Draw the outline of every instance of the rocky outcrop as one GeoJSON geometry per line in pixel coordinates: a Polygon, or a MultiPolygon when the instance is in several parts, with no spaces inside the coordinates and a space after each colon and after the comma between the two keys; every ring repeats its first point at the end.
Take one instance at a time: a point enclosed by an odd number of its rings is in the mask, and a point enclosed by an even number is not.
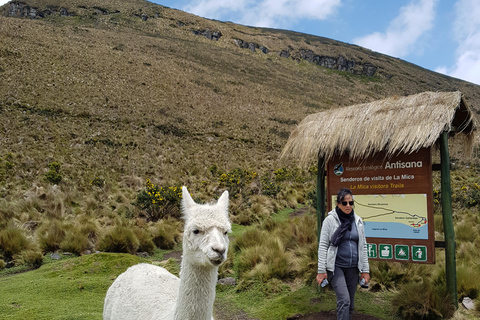
{"type": "Polygon", "coordinates": [[[211,40],[218,41],[222,35],[223,34],[219,31],[211,31],[208,29],[204,30],[192,30],[192,33],[196,35],[200,35],[204,36],[208,39],[211,40]]]}
{"type": "Polygon", "coordinates": [[[47,6],[46,8],[42,9],[36,7],[32,7],[27,4],[23,2],[17,1],[11,1],[8,8],[5,12],[5,15],[10,17],[25,18],[36,19],[43,18],[47,16],[52,14],[57,13],[61,16],[71,16],[72,14],[68,12],[67,8],[55,6],[47,6]]]}
{"type": "Polygon", "coordinates": [[[330,69],[334,69],[340,71],[345,71],[349,72],[353,74],[369,76],[370,77],[375,75],[377,67],[370,63],[361,64],[356,62],[356,60],[354,59],[349,60],[343,56],[334,57],[321,55],[316,55],[312,50],[300,49],[300,55],[301,59],[305,60],[330,69]]]}
{"type": "MultiPolygon", "coordinates": [[[[340,71],[344,71],[359,75],[363,75],[371,77],[375,75],[377,70],[377,67],[370,63],[365,63],[363,64],[359,63],[354,59],[348,59],[343,56],[333,57],[332,56],[320,55],[315,54],[312,50],[303,49],[297,50],[291,47],[287,49],[281,50],[278,54],[284,58],[289,58],[311,62],[323,67],[340,71]]],[[[236,45],[241,48],[248,49],[254,52],[259,49],[266,54],[270,51],[265,47],[252,42],[247,42],[240,39],[234,39],[236,45]]]]}
{"type": "Polygon", "coordinates": [[[248,42],[240,39],[234,39],[235,44],[239,47],[242,48],[252,50],[250,51],[255,52],[257,48],[258,49],[262,52],[266,54],[269,53],[269,49],[264,46],[262,46],[252,42],[248,42]]]}
{"type": "Polygon", "coordinates": [[[285,58],[289,58],[290,56],[290,51],[288,50],[283,50],[278,54],[282,57],[285,58]]]}
{"type": "MultiPolygon", "coordinates": [[[[10,17],[22,18],[39,19],[44,18],[50,15],[57,15],[61,17],[68,17],[78,15],[74,12],[70,12],[67,8],[58,6],[48,5],[44,8],[35,7],[31,6],[24,2],[18,1],[11,1],[8,7],[5,11],[5,16],[10,17]]],[[[95,15],[99,16],[104,15],[117,14],[121,12],[117,10],[113,11],[101,7],[95,6],[92,7],[79,6],[75,7],[81,12],[85,10],[91,15],[95,15]]],[[[132,15],[140,18],[144,21],[148,20],[149,16],[145,14],[140,12],[141,13],[133,13],[132,15]]],[[[159,16],[159,14],[156,14],[152,17],[154,18],[159,16]]]]}

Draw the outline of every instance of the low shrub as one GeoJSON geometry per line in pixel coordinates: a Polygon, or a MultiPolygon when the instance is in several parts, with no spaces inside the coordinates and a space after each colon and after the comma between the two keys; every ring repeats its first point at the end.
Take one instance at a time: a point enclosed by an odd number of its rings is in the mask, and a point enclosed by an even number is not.
{"type": "Polygon", "coordinates": [[[4,269],[6,265],[5,261],[2,259],[0,259],[0,270],[4,269]]]}
{"type": "Polygon", "coordinates": [[[229,172],[221,174],[219,180],[220,186],[229,190],[230,195],[234,196],[238,194],[246,195],[247,187],[258,175],[256,172],[244,169],[236,168],[229,172]]]}
{"type": "Polygon", "coordinates": [[[269,173],[267,173],[261,177],[261,190],[262,194],[267,196],[271,196],[275,198],[280,191],[282,187],[281,184],[274,180],[269,173]]]}
{"type": "Polygon", "coordinates": [[[166,217],[180,218],[180,213],[179,206],[182,195],[181,187],[177,186],[165,187],[161,187],[152,183],[147,178],[146,184],[146,188],[138,193],[137,198],[134,204],[142,210],[140,216],[143,217],[149,221],[157,221],[166,217]]]}
{"type": "Polygon", "coordinates": [[[60,173],[60,168],[61,164],[57,162],[53,162],[48,165],[49,170],[46,172],[44,176],[46,181],[47,181],[54,184],[58,184],[62,181],[63,177],[60,173]]]}

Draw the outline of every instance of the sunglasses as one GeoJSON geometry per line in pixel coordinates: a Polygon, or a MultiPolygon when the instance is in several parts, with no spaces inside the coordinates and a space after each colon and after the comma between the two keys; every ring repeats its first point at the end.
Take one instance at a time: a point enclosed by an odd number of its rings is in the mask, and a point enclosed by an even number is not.
{"type": "Polygon", "coordinates": [[[349,202],[345,201],[343,201],[341,202],[343,206],[347,206],[348,203],[351,207],[352,206],[354,205],[354,201],[347,201],[349,202]]]}

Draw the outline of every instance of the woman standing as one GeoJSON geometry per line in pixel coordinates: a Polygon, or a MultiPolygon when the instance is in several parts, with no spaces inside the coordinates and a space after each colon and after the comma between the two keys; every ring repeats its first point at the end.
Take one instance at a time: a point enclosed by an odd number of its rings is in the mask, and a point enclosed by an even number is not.
{"type": "Polygon", "coordinates": [[[366,285],[370,282],[367,248],[363,223],[362,219],[354,213],[353,208],[354,202],[351,190],[347,188],[342,188],[337,195],[337,205],[335,209],[329,212],[322,225],[318,251],[318,273],[316,279],[320,285],[326,278],[332,286],[336,294],[337,300],[337,319],[346,320],[350,320],[354,309],[354,299],[360,272],[360,281],[364,280],[366,285]]]}

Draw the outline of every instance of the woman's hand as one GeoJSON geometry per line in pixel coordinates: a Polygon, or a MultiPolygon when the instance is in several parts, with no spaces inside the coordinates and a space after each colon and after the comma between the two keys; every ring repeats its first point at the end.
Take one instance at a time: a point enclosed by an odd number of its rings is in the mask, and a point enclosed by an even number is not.
{"type": "Polygon", "coordinates": [[[370,277],[369,273],[361,273],[361,275],[360,279],[363,279],[361,278],[365,279],[365,284],[368,284],[370,281],[370,277]]]}
{"type": "Polygon", "coordinates": [[[316,280],[320,286],[324,279],[327,279],[327,273],[319,273],[318,275],[317,273],[316,280]]]}

